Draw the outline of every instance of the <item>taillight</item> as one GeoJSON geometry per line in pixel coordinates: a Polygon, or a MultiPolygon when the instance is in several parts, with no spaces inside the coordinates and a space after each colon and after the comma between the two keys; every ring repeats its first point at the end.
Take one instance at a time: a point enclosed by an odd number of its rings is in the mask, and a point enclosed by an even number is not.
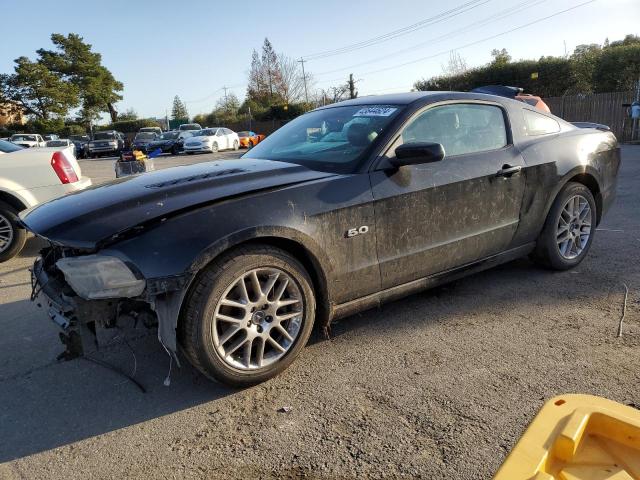
{"type": "Polygon", "coordinates": [[[54,152],[51,161],[51,165],[59,178],[62,184],[74,183],[78,181],[78,177],[73,167],[62,151],[54,152]]]}

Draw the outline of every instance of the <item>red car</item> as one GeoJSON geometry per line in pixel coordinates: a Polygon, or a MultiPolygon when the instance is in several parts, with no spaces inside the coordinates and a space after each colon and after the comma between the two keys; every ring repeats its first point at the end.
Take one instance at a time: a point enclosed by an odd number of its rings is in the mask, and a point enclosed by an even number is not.
{"type": "Polygon", "coordinates": [[[259,134],[252,131],[242,131],[237,133],[240,141],[240,148],[246,148],[250,149],[251,148],[260,142],[265,138],[265,135],[259,134]]]}

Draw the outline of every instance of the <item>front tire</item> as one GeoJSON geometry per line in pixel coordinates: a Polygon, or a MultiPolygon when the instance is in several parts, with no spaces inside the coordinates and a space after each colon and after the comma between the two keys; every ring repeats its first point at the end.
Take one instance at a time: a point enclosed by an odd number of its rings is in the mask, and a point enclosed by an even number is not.
{"type": "Polygon", "coordinates": [[[179,327],[180,343],[191,363],[207,377],[235,387],[244,387],[262,382],[279,374],[290,365],[307,342],[312,330],[315,314],[315,298],[310,278],[303,266],[291,255],[277,248],[259,245],[236,249],[222,256],[205,269],[196,280],[189,293],[179,327]]]}
{"type": "Polygon", "coordinates": [[[597,208],[595,200],[590,190],[582,184],[574,182],[568,182],[558,194],[550,210],[539,238],[533,256],[534,260],[546,267],[556,270],[566,270],[577,266],[586,256],[590,248],[596,228],[597,208]]]}
{"type": "Polygon", "coordinates": [[[218,144],[215,142],[213,142],[212,145],[212,153],[217,153],[219,151],[218,144]]]}
{"type": "Polygon", "coordinates": [[[3,202],[0,202],[0,263],[4,262],[16,256],[21,251],[25,244],[27,235],[26,231],[18,226],[18,211],[11,206],[3,202]]]}

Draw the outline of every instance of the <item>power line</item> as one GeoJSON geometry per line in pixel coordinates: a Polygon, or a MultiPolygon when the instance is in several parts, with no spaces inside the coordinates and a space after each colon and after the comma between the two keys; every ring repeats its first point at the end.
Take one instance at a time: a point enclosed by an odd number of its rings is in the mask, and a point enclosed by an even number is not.
{"type": "Polygon", "coordinates": [[[315,60],[345,53],[381,43],[432,25],[449,19],[492,1],[490,0],[471,0],[459,6],[413,24],[373,38],[335,49],[310,54],[304,57],[307,60],[315,60]]]}
{"type": "MultiPolygon", "coordinates": [[[[375,70],[362,73],[361,75],[368,75],[390,70],[406,66],[449,53],[452,50],[458,50],[470,47],[499,37],[530,26],[541,22],[584,6],[595,2],[597,0],[589,0],[587,1],[566,9],[508,30],[456,47],[452,48],[430,55],[422,57],[406,62],[375,70]]],[[[321,83],[336,82],[342,78],[337,79],[334,79],[322,81],[321,83]]],[[[353,68],[350,65],[348,69],[353,68]]]]}
{"type": "Polygon", "coordinates": [[[400,50],[353,65],[314,74],[316,76],[320,76],[353,69],[362,66],[378,62],[382,60],[396,56],[425,46],[434,44],[474,29],[505,18],[548,1],[549,0],[538,0],[533,2],[527,0],[521,3],[478,21],[467,25],[466,26],[431,39],[400,50]]]}

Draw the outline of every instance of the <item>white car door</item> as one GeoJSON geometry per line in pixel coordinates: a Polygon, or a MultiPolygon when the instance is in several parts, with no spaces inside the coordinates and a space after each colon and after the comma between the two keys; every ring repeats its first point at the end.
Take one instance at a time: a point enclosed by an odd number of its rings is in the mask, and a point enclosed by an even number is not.
{"type": "Polygon", "coordinates": [[[224,130],[221,128],[219,128],[216,133],[216,141],[218,144],[218,149],[221,150],[228,149],[228,139],[226,135],[224,134],[224,130]]]}

